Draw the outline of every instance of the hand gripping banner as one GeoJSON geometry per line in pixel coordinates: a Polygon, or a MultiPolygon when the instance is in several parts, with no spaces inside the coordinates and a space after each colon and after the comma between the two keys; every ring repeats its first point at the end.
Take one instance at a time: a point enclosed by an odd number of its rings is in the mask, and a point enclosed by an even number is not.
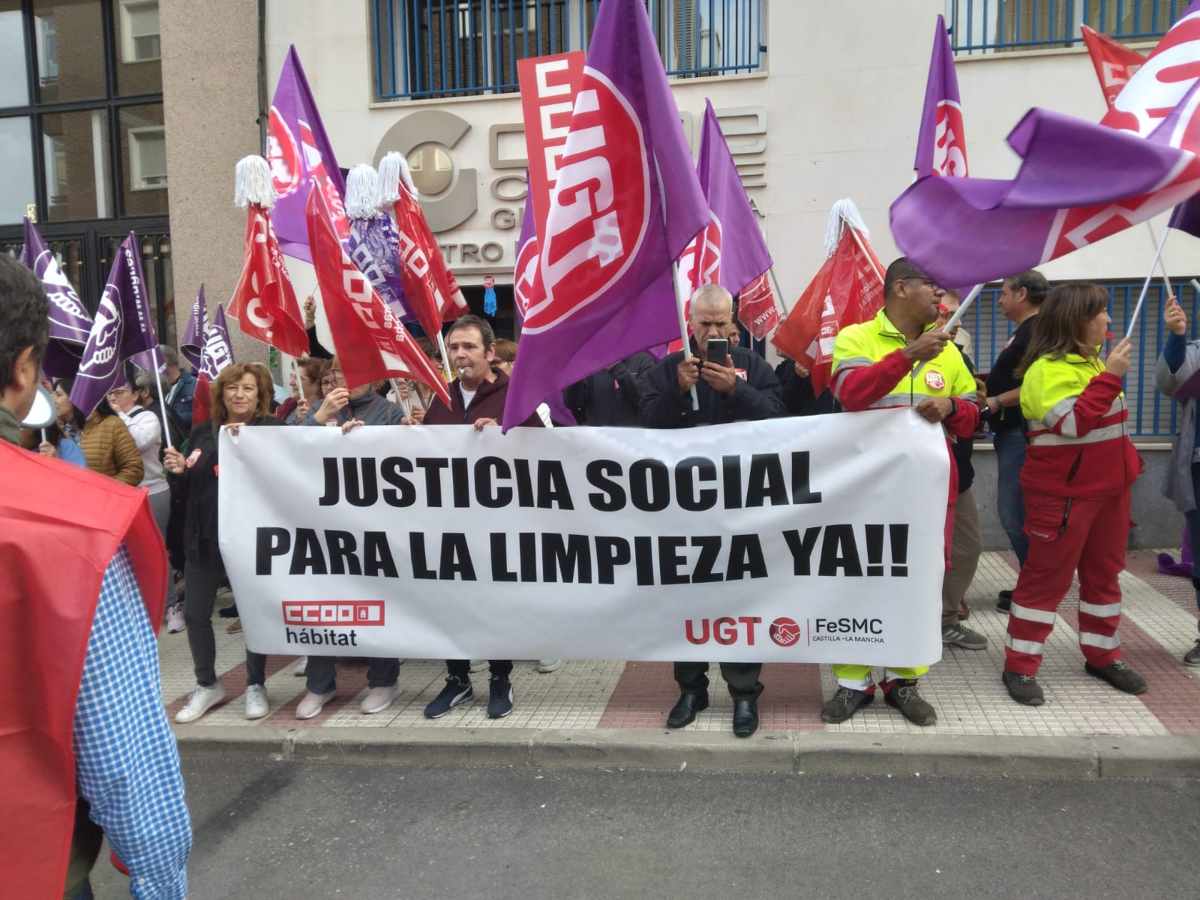
{"type": "Polygon", "coordinates": [[[901,666],[929,664],[941,656],[939,629],[948,456],[942,431],[905,409],[715,426],[684,431],[593,428],[473,430],[468,426],[382,426],[350,432],[319,428],[244,428],[235,441],[221,434],[220,546],[238,603],[248,648],[264,653],[425,658],[546,658],[846,662],[901,666]]]}

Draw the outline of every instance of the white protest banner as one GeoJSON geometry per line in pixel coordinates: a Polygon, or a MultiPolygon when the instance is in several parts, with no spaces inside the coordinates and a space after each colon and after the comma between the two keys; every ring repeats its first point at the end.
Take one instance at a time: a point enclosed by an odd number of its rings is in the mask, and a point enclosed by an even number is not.
{"type": "Polygon", "coordinates": [[[330,428],[243,428],[238,438],[220,435],[220,545],[250,649],[263,653],[427,658],[688,660],[838,662],[899,666],[931,664],[940,658],[940,607],[949,459],[942,431],[906,409],[775,420],[681,430],[597,428],[474,430],[468,426],[363,427],[346,434],[330,428]]]}

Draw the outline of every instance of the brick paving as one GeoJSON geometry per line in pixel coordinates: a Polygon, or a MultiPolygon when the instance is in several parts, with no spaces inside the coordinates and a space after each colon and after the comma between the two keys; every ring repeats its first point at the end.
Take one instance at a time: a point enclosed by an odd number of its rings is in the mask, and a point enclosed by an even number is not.
{"type": "MultiPolygon", "coordinates": [[[[763,731],[943,734],[1044,737],[1200,735],[1200,670],[1187,669],[1178,661],[1197,637],[1197,614],[1191,580],[1157,574],[1156,551],[1132,551],[1122,580],[1124,616],[1120,632],[1127,660],[1147,677],[1151,689],[1139,698],[1123,695],[1084,673],[1077,641],[1077,585],[1061,606],[1039,677],[1048,701],[1037,709],[1012,703],[1000,681],[1007,616],[993,608],[997,592],[1016,583],[1011,554],[985,553],[967,598],[973,610],[968,624],[989,638],[984,651],[949,649],[923,682],[923,693],[939,712],[938,726],[923,729],[911,725],[880,700],[840,726],[825,726],[819,719],[820,703],[835,690],[828,666],[771,664],[764,667],[760,717],[763,731]]],[[[407,660],[400,670],[400,699],[386,712],[364,717],[357,706],[366,690],[366,665],[353,663],[338,665],[338,693],[317,719],[297,722],[294,708],[304,693],[304,678],[295,677],[296,658],[270,657],[267,686],[272,715],[253,723],[244,718],[241,697],[245,682],[242,635],[226,633],[227,620],[217,619],[218,666],[230,700],[179,733],[210,726],[391,729],[412,728],[458,729],[466,742],[479,729],[549,729],[585,732],[596,729],[663,729],[666,714],[677,695],[669,662],[569,661],[555,673],[538,674],[534,663],[517,663],[513,673],[515,712],[501,721],[486,718],[487,672],[472,675],[477,698],[435,722],[424,718],[421,710],[441,689],[446,672],[441,661],[407,660]]],[[[164,696],[173,715],[194,684],[185,634],[163,634],[159,640],[164,696]]],[[[715,663],[710,670],[712,704],[688,730],[729,731],[732,704],[715,663]]]]}

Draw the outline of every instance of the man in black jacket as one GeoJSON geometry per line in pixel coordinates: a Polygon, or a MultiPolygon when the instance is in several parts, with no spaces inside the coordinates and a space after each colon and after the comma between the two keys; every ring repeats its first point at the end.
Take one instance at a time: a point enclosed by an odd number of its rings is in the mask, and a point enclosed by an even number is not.
{"type": "Polygon", "coordinates": [[[648,352],[638,352],[573,384],[564,393],[565,404],[575,417],[577,424],[591,426],[614,426],[635,427],[640,425],[641,377],[657,364],[657,360],[648,352]]]}
{"type": "MultiPolygon", "coordinates": [[[[641,384],[640,410],[642,426],[656,428],[683,428],[777,417],[785,415],[779,384],[770,366],[752,351],[731,346],[724,365],[706,360],[709,338],[723,338],[732,322],[732,296],[716,284],[701,287],[691,299],[690,325],[693,336],[690,349],[671,354],[646,373],[641,384]],[[691,390],[696,388],[699,410],[692,409],[691,390]]],[[[757,699],[762,690],[759,663],[722,663],[720,668],[734,700],[733,730],[738,737],[751,736],[758,727],[757,699]]],[[[682,694],[667,718],[669,728],[684,728],[708,705],[707,662],[676,662],[674,672],[682,694]]]]}

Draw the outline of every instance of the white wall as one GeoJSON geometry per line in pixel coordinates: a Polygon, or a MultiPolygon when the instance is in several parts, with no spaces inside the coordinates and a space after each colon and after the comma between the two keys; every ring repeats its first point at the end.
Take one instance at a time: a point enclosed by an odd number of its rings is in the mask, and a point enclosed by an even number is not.
{"type": "MultiPolygon", "coordinates": [[[[852,196],[865,216],[877,252],[885,262],[896,254],[888,229],[888,206],[909,185],[935,16],[945,8],[943,0],[895,0],[848,3],[773,0],[768,7],[769,77],[679,82],[674,89],[681,109],[700,115],[707,95],[718,108],[764,104],[768,111],[766,187],[750,191],[765,216],[764,227],[789,304],[800,292],[823,260],[823,238],[829,206],[840,197],[852,196]]],[[[298,0],[268,0],[268,75],[271,91],[289,43],[296,43],[341,166],[372,160],[383,134],[395,123],[428,102],[373,106],[368,4],[298,0]]],[[[1104,105],[1087,54],[1081,50],[959,59],[958,65],[972,175],[1011,178],[1019,161],[1003,141],[1027,108],[1037,105],[1098,120],[1104,105]]],[[[468,98],[432,104],[464,117],[473,127],[454,151],[457,161],[477,168],[480,209],[464,226],[438,236],[442,241],[481,243],[498,237],[489,217],[495,206],[488,188],[501,173],[489,169],[488,129],[493,123],[520,122],[519,100],[510,95],[498,98],[468,98]]],[[[1140,278],[1153,252],[1145,229],[1140,227],[1044,267],[1050,278],[1140,278]]],[[[1178,275],[1195,273],[1193,238],[1175,234],[1165,256],[1178,275]]],[[[516,231],[501,233],[508,247],[504,263],[509,267],[516,231]]],[[[508,281],[512,269],[496,268],[497,280],[508,281]]]]}

